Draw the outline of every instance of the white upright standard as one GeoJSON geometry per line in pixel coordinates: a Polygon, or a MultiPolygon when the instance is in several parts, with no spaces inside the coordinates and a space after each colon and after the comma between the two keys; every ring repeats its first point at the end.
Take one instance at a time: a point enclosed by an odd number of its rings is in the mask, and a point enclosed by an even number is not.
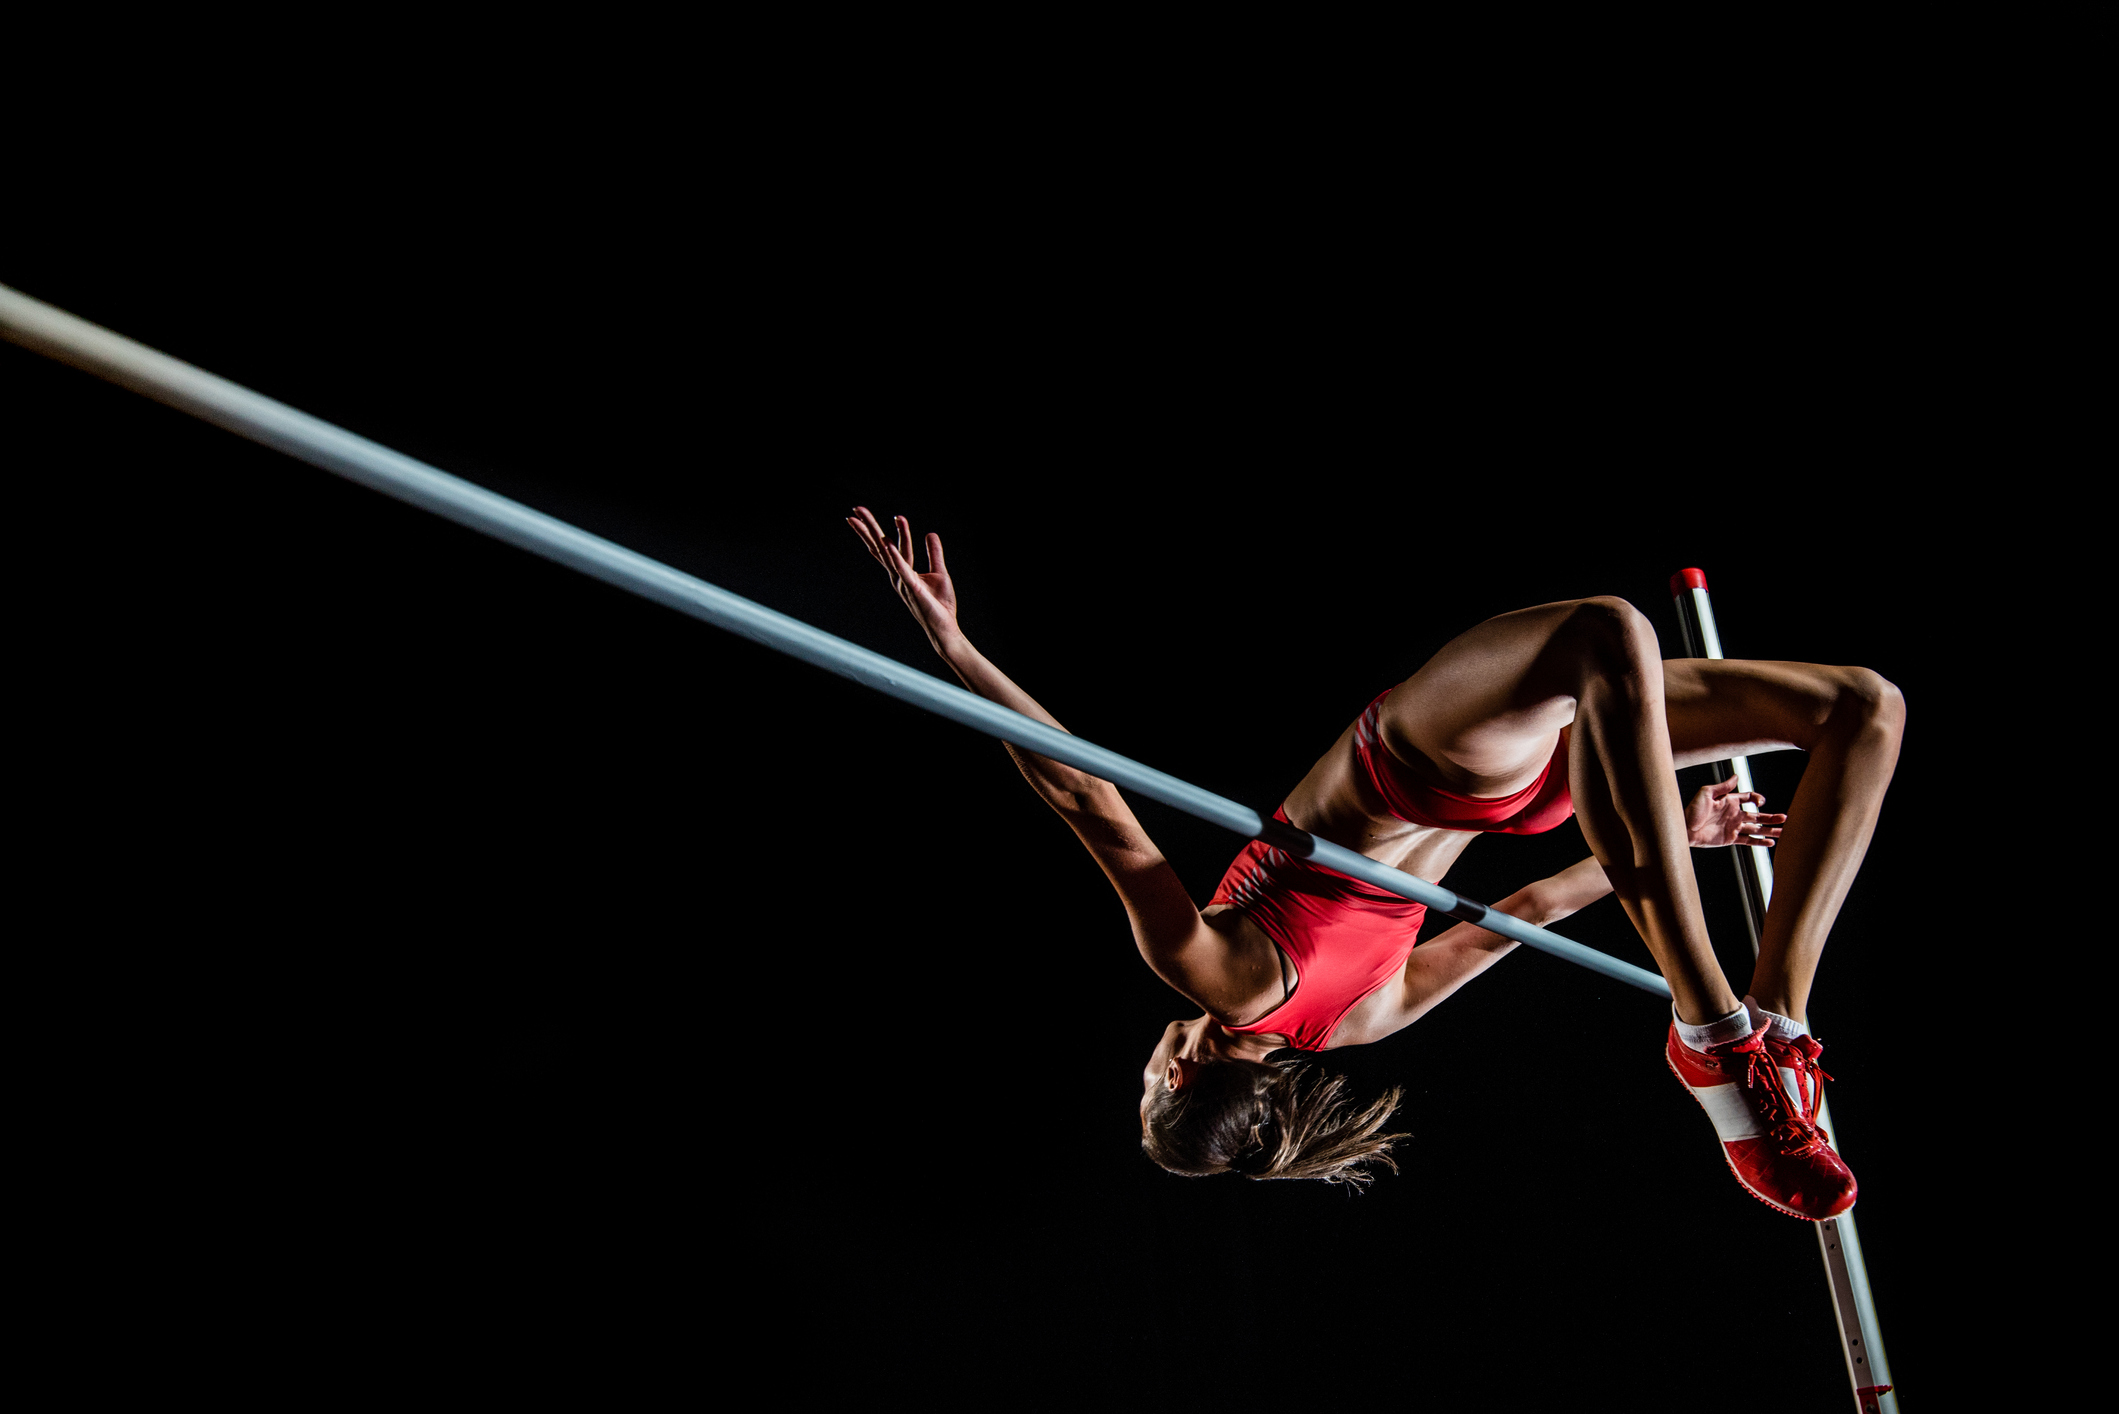
{"type": "MultiPolygon", "coordinates": [[[[1875,1308],[1851,1209],[1838,1217],[1815,1223],[1830,1287],[1856,1408],[1863,1414],[1898,1414],[1875,1308]]],[[[1671,586],[1688,655],[1713,659],[1724,658],[1704,572],[1688,567],[1672,577],[1671,586]]],[[[1743,897],[1747,930],[1754,955],[1758,952],[1765,913],[1773,888],[1773,869],[1769,850],[1741,847],[1731,851],[1743,897]]],[[[1755,789],[1746,758],[1714,764],[1717,781],[1734,775],[1742,792],[1755,789]]],[[[1826,1100],[1820,1098],[1816,1122],[1834,1133],[1826,1100]]]]}

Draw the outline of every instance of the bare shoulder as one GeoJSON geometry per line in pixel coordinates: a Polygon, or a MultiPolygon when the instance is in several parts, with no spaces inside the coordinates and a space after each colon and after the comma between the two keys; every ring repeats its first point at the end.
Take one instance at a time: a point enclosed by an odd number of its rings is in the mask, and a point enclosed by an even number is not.
{"type": "Polygon", "coordinates": [[[1202,930],[1213,936],[1207,948],[1218,954],[1210,968],[1202,969],[1201,982],[1214,991],[1212,996],[1180,988],[1224,1025],[1248,1025],[1280,1006],[1285,997],[1280,948],[1266,932],[1240,908],[1219,903],[1201,911],[1202,930]]]}
{"type": "Polygon", "coordinates": [[[1417,1014],[1408,1004],[1406,979],[1402,970],[1394,973],[1361,999],[1343,1015],[1328,1039],[1325,1049],[1334,1050],[1348,1046],[1371,1044],[1383,1040],[1410,1024],[1417,1014]]]}

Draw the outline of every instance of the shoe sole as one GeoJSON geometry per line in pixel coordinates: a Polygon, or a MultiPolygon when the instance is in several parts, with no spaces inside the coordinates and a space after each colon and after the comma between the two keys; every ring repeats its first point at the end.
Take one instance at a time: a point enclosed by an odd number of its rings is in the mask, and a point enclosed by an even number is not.
{"type": "MultiPolygon", "coordinates": [[[[1789,1208],[1757,1192],[1744,1178],[1731,1161],[1726,1147],[1717,1137],[1717,1146],[1723,1156],[1725,1165],[1743,1192],[1775,1211],[1802,1221],[1818,1222],[1827,1221],[1843,1216],[1852,1210],[1853,1204],[1824,1218],[1816,1218],[1789,1208]]],[[[1704,1115],[1711,1119],[1693,1089],[1671,1061],[1666,1048],[1665,1057],[1666,1068],[1670,1071],[1704,1115]]]]}

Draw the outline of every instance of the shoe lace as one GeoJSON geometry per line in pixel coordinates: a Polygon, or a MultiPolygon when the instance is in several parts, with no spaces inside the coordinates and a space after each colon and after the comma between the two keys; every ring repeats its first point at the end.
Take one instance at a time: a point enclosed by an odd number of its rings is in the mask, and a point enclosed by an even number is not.
{"type": "Polygon", "coordinates": [[[1818,1060],[1823,1047],[1809,1035],[1805,1034],[1796,1037],[1782,1048],[1790,1053],[1789,1058],[1795,1062],[1791,1067],[1797,1074],[1799,1087],[1803,1090],[1803,1107],[1806,1118],[1814,1123],[1822,1096],[1822,1082],[1834,1079],[1822,1067],[1818,1060]]]}
{"type": "Polygon", "coordinates": [[[1807,1036],[1798,1037],[1794,1044],[1768,1047],[1762,1034],[1735,1045],[1730,1053],[1732,1061],[1739,1054],[1746,1059],[1741,1083],[1758,1094],[1769,1121],[1768,1133],[1781,1153],[1795,1158],[1829,1147],[1829,1134],[1814,1121],[1821,1092],[1820,1079],[1832,1078],[1816,1062],[1822,1047],[1807,1036]],[[1782,1051],[1790,1051],[1802,1096],[1800,1103],[1783,1086],[1779,1072],[1782,1051]]]}

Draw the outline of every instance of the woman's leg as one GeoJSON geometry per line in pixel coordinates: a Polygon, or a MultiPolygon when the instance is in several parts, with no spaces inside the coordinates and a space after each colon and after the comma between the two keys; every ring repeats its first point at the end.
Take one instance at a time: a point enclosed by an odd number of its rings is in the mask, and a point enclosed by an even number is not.
{"type": "Polygon", "coordinates": [[[1765,921],[1750,993],[1765,1009],[1802,1021],[1823,944],[1864,856],[1897,760],[1904,719],[1904,701],[1894,686],[1869,669],[1793,663],[1687,659],[1664,664],[1665,707],[1674,759],[1688,765],[1794,745],[1810,753],[1798,791],[1785,808],[1789,820],[1774,852],[1774,896],[1765,921]]]}
{"type": "Polygon", "coordinates": [[[1572,723],[1569,746],[1570,783],[1584,835],[1671,986],[1679,1019],[1698,1025],[1728,1015],[1740,1005],[1715,960],[1700,908],[1674,770],[1659,644],[1646,618],[1623,600],[1601,597],[1535,607],[1489,620],[1454,640],[1386,700],[1382,725],[1384,744],[1415,767],[1430,766],[1442,788],[1472,796],[1505,796],[1532,782],[1551,756],[1559,730],[1572,723]]]}

